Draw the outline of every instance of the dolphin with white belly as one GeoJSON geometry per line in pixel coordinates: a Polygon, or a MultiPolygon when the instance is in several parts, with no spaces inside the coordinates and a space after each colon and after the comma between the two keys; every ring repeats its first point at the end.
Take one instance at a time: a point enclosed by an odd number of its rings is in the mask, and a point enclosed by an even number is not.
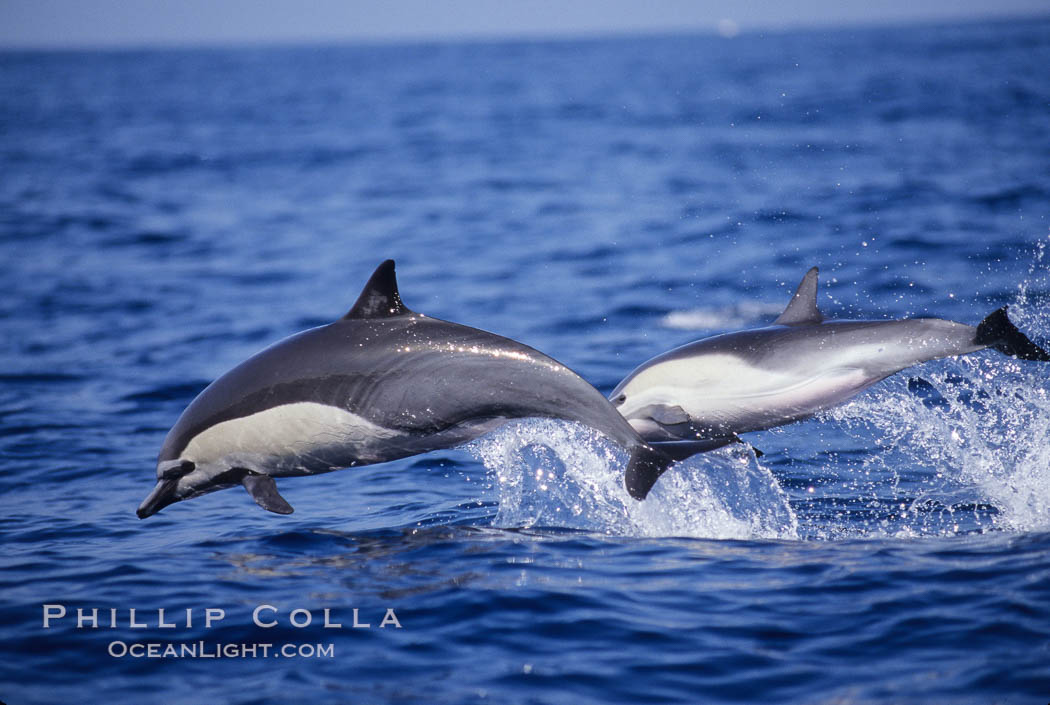
{"type": "MultiPolygon", "coordinates": [[[[870,386],[907,367],[933,359],[970,353],[990,347],[1022,360],[1050,361],[1050,354],[1030,340],[1009,321],[1005,307],[994,312],[975,327],[943,319],[927,318],[881,321],[825,321],[816,304],[818,273],[816,266],[807,272],[787,308],[772,326],[723,334],[690,343],[648,360],[617,385],[610,398],[645,441],[735,440],[735,434],[766,429],[797,421],[845,401],[870,386]]],[[[660,469],[653,475],[634,479],[643,495],[659,477],[660,469]]]]}
{"type": "Polygon", "coordinates": [[[351,310],[336,322],[296,334],[267,348],[218,378],[194,399],[165,438],[158,460],[156,486],[136,512],[143,519],[170,504],[241,484],[263,509],[289,514],[293,509],[278,493],[274,478],[308,475],[387,461],[463,444],[514,418],[541,417],[571,420],[596,429],[629,451],[627,477],[651,475],[672,460],[646,443],[600,392],[565,366],[527,346],[494,334],[419,314],[405,307],[398,292],[393,260],[380,264],[351,310]]]}

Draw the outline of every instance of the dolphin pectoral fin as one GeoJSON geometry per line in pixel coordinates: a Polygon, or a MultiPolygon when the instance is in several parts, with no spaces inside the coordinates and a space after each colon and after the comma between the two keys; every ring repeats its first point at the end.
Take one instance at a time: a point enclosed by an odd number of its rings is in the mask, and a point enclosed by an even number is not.
{"type": "Polygon", "coordinates": [[[690,418],[687,412],[681,406],[675,405],[661,405],[653,405],[649,411],[650,417],[659,424],[666,426],[671,426],[689,422],[690,418]]]}
{"type": "Polygon", "coordinates": [[[279,514],[291,514],[295,509],[278,493],[275,481],[272,477],[265,475],[248,473],[242,478],[241,483],[255,502],[264,509],[279,514]]]}
{"type": "Polygon", "coordinates": [[[813,267],[805,274],[794,295],[783,313],[775,320],[775,325],[817,324],[823,321],[823,317],[818,308],[816,299],[818,288],[818,267],[813,267]]]}
{"type": "Polygon", "coordinates": [[[1038,361],[1050,361],[1050,353],[1032,341],[1011,322],[1007,315],[1007,307],[1003,306],[988,316],[978,325],[974,340],[975,344],[993,347],[1004,354],[1023,360],[1038,361]]]}
{"type": "Polygon", "coordinates": [[[639,445],[632,451],[625,473],[624,481],[627,490],[631,497],[639,501],[644,500],[658,479],[674,461],[673,457],[658,450],[649,445],[639,445]]]}

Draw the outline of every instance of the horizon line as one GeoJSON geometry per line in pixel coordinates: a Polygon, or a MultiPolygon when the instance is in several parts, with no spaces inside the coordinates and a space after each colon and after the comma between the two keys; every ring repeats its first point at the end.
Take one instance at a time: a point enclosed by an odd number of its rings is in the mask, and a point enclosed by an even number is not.
{"type": "Polygon", "coordinates": [[[156,38],[44,42],[35,40],[9,42],[0,38],[0,53],[26,52],[106,52],[160,50],[298,48],[313,48],[343,46],[392,46],[405,45],[563,42],[682,37],[704,37],[727,40],[773,34],[803,33],[823,30],[840,31],[903,27],[970,25],[985,22],[999,24],[1036,20],[1050,21],[1050,10],[1039,9],[1031,12],[1017,11],[1000,14],[931,15],[927,17],[838,19],[830,21],[806,20],[739,25],[729,18],[687,27],[664,27],[579,29],[468,30],[430,33],[421,30],[398,33],[319,36],[315,35],[242,37],[156,38]]]}

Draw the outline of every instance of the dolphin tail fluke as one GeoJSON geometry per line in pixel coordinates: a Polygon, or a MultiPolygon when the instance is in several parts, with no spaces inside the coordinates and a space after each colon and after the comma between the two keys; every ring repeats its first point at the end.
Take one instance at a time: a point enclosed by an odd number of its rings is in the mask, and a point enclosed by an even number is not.
{"type": "Polygon", "coordinates": [[[625,484],[629,494],[636,500],[644,500],[658,479],[675,460],[671,456],[648,445],[640,445],[635,447],[631,454],[625,474],[625,484]]]}
{"type": "Polygon", "coordinates": [[[744,441],[734,434],[733,435],[700,440],[667,441],[654,442],[650,444],[657,450],[677,461],[683,460],[698,454],[717,449],[733,443],[744,443],[744,441]]]}
{"type": "Polygon", "coordinates": [[[252,498],[260,507],[269,511],[280,514],[291,514],[295,509],[278,493],[274,479],[267,475],[249,473],[242,478],[241,482],[252,498]]]}
{"type": "Polygon", "coordinates": [[[1004,306],[986,317],[978,326],[974,340],[975,344],[992,347],[1009,356],[1024,360],[1041,361],[1050,361],[1050,353],[1032,341],[1011,322],[1007,315],[1007,307],[1004,306]]]}

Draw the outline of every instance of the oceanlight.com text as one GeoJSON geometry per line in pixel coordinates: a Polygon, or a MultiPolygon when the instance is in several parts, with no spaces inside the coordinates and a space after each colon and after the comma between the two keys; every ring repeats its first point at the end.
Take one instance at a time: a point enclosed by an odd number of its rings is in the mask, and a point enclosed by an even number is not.
{"type": "Polygon", "coordinates": [[[296,644],[290,643],[278,644],[264,643],[210,642],[202,641],[177,643],[173,642],[126,642],[117,640],[110,642],[107,649],[109,655],[114,658],[180,658],[199,659],[222,658],[234,659],[241,658],[334,658],[334,644],[296,644]]]}

